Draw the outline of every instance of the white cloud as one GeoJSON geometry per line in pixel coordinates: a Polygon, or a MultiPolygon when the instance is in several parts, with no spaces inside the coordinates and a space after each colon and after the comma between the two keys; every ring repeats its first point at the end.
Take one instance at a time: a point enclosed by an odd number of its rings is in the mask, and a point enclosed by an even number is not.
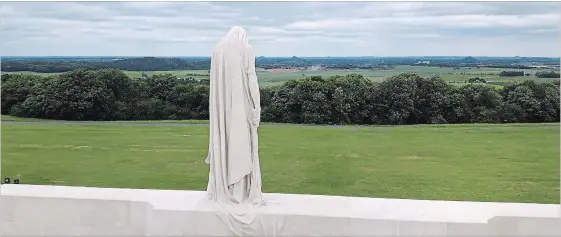
{"type": "Polygon", "coordinates": [[[558,26],[557,22],[561,19],[558,14],[514,15],[483,15],[473,14],[471,15],[424,16],[377,17],[369,18],[346,18],[310,21],[293,22],[284,27],[288,29],[294,29],[315,30],[319,29],[326,30],[340,29],[342,30],[350,28],[357,29],[365,29],[377,27],[386,27],[403,26],[418,27],[422,26],[429,27],[478,28],[483,27],[487,28],[492,27],[524,28],[531,27],[554,27],[558,26]]]}
{"type": "Polygon", "coordinates": [[[410,55],[502,55],[559,56],[559,3],[507,2],[246,2],[2,2],[0,6],[1,51],[5,55],[126,55],[179,56],[209,56],[214,43],[233,25],[240,25],[246,28],[258,55],[275,56],[345,56],[362,55],[385,56],[410,55]]]}
{"type": "Polygon", "coordinates": [[[441,38],[442,36],[443,35],[435,34],[431,34],[415,33],[411,34],[407,33],[403,34],[400,34],[399,37],[408,38],[416,38],[420,39],[427,38],[441,38]]]}

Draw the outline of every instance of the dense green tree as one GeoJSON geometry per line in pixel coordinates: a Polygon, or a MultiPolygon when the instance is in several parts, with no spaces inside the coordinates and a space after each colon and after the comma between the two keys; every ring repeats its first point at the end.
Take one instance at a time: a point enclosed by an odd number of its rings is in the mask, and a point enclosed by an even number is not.
{"type": "Polygon", "coordinates": [[[486,83],[487,81],[485,79],[477,77],[473,77],[475,78],[471,78],[467,81],[470,83],[486,83]]]}
{"type": "Polygon", "coordinates": [[[332,93],[333,95],[332,106],[333,114],[337,117],[332,122],[339,124],[368,124],[373,122],[373,117],[374,107],[373,103],[374,99],[373,95],[374,85],[372,81],[362,75],[356,74],[351,74],[344,76],[335,76],[330,78],[329,82],[333,84],[335,88],[332,93]]]}
{"type": "Polygon", "coordinates": [[[171,93],[171,98],[170,102],[177,107],[177,118],[188,119],[208,119],[208,105],[209,90],[208,86],[199,84],[177,84],[173,89],[171,93]]]}
{"type": "Polygon", "coordinates": [[[378,112],[377,117],[382,124],[406,124],[410,117],[412,117],[414,113],[414,104],[413,97],[414,89],[412,84],[408,82],[407,78],[414,75],[410,74],[402,74],[402,75],[391,77],[379,84],[378,91],[375,95],[376,111],[378,112]]]}
{"type": "Polygon", "coordinates": [[[501,71],[503,72],[499,73],[499,76],[504,77],[522,76],[523,76],[526,74],[522,71],[501,71]]]}
{"type": "MultiPolygon", "coordinates": [[[[559,81],[540,83],[532,81],[506,85],[501,91],[486,85],[451,86],[439,77],[426,78],[410,72],[387,78],[382,83],[374,83],[363,75],[354,74],[324,78],[319,76],[290,81],[275,87],[261,88],[262,120],[270,122],[320,124],[409,124],[527,122],[559,122],[559,81]]],[[[209,86],[206,82],[179,79],[170,74],[156,74],[144,79],[131,79],[118,69],[91,70],[78,69],[55,76],[44,77],[19,74],[2,75],[2,113],[27,117],[70,120],[132,120],[189,119],[208,119],[209,86]]]]}
{"type": "Polygon", "coordinates": [[[560,78],[560,74],[554,71],[540,71],[535,73],[535,76],[541,78],[560,78]]]}
{"type": "Polygon", "coordinates": [[[179,84],[179,82],[176,77],[171,74],[154,74],[146,79],[146,81],[148,92],[148,97],[152,98],[156,98],[163,101],[172,101],[171,93],[174,87],[179,84]]]}
{"type": "Polygon", "coordinates": [[[287,95],[285,94],[287,85],[292,83],[288,82],[281,86],[269,87],[260,89],[261,101],[261,119],[265,121],[276,122],[282,122],[285,116],[291,112],[288,111],[284,111],[286,104],[282,102],[286,100],[287,95]]]}
{"type": "Polygon", "coordinates": [[[1,98],[1,108],[2,114],[7,114],[17,116],[23,116],[22,112],[21,104],[30,96],[34,86],[40,82],[43,77],[35,75],[27,74],[5,74],[1,76],[2,85],[1,98]]]}
{"type": "Polygon", "coordinates": [[[110,113],[106,119],[114,120],[117,119],[127,119],[130,117],[130,113],[127,109],[127,105],[133,101],[138,97],[138,92],[135,87],[134,82],[124,73],[120,70],[114,69],[103,69],[95,71],[94,72],[96,79],[103,82],[111,95],[111,98],[114,98],[114,102],[110,104],[110,113]]]}
{"type": "Polygon", "coordinates": [[[113,104],[117,101],[115,96],[105,83],[105,80],[96,75],[101,71],[93,71],[82,69],[62,74],[55,79],[48,80],[42,89],[38,89],[33,99],[35,104],[26,103],[30,112],[41,114],[40,110],[44,110],[49,113],[42,114],[47,118],[69,120],[104,120],[111,119],[113,115],[111,109],[114,109],[113,104]]]}
{"type": "Polygon", "coordinates": [[[516,121],[523,122],[550,122],[559,121],[559,86],[551,83],[536,83],[533,81],[526,81],[522,83],[506,86],[501,92],[505,102],[511,105],[511,110],[517,111],[516,121]]]}
{"type": "Polygon", "coordinates": [[[451,86],[438,77],[426,78],[421,77],[416,74],[406,73],[391,77],[380,83],[376,97],[375,102],[379,108],[381,122],[385,124],[406,124],[429,123],[446,123],[445,112],[450,103],[451,86]]]}
{"type": "Polygon", "coordinates": [[[456,119],[461,123],[490,123],[499,122],[499,115],[496,110],[502,106],[502,98],[498,91],[492,87],[483,85],[467,85],[461,87],[456,90],[457,96],[454,103],[459,106],[455,106],[456,119]]]}

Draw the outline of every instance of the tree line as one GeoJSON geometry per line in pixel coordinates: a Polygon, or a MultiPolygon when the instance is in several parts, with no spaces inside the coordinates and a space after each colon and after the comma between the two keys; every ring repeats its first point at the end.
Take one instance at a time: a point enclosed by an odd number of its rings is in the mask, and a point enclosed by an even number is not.
{"type": "MultiPolygon", "coordinates": [[[[500,90],[484,85],[453,86],[438,77],[422,77],[416,74],[404,73],[376,83],[359,74],[353,74],[325,78],[318,76],[289,81],[279,86],[261,88],[262,120],[268,122],[314,124],[385,124],[389,125],[418,124],[469,123],[559,122],[559,82],[538,83],[531,81],[506,86],[500,90]]],[[[80,69],[58,75],[46,77],[26,74],[2,74],[1,103],[2,114],[25,117],[66,120],[149,120],[208,119],[209,86],[203,83],[182,81],[170,74],[155,74],[143,80],[132,79],[118,69],[89,70],[80,69]]]]}
{"type": "Polygon", "coordinates": [[[68,72],[72,70],[84,68],[93,70],[108,69],[106,68],[133,71],[160,71],[183,70],[208,70],[210,67],[210,58],[203,60],[199,59],[195,60],[186,60],[178,58],[166,58],[144,57],[142,58],[131,58],[116,60],[92,61],[73,60],[69,61],[48,61],[44,60],[18,61],[2,61],[1,63],[2,71],[9,72],[16,72],[25,71],[47,73],[53,73],[68,72]]]}
{"type": "Polygon", "coordinates": [[[535,73],[535,76],[541,78],[559,78],[561,77],[560,73],[558,73],[554,71],[540,71],[535,73]]]}
{"type": "MultiPolygon", "coordinates": [[[[536,72],[534,75],[539,78],[560,78],[560,74],[554,71],[539,71],[540,72],[536,72]]],[[[499,76],[504,77],[527,76],[530,76],[531,74],[530,73],[526,73],[523,71],[502,71],[503,72],[499,73],[499,76]]]]}
{"type": "Polygon", "coordinates": [[[504,77],[508,77],[523,76],[525,75],[524,71],[503,71],[499,73],[499,76],[504,77]]]}

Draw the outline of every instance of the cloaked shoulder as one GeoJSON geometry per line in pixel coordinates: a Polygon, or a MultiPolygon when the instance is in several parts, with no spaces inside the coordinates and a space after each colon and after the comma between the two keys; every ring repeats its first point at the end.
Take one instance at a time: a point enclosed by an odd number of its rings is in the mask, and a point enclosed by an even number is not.
{"type": "Polygon", "coordinates": [[[215,45],[213,49],[213,52],[219,52],[223,51],[224,45],[222,41],[221,41],[215,45]]]}
{"type": "Polygon", "coordinates": [[[250,44],[246,44],[246,53],[248,57],[252,57],[253,55],[253,50],[251,45],[250,44]]]}

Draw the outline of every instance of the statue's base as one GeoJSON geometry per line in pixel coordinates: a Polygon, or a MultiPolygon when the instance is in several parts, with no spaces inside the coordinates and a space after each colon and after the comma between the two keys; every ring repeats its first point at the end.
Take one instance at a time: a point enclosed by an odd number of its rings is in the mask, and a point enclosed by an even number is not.
{"type": "MultiPolygon", "coordinates": [[[[149,190],[27,185],[1,185],[0,220],[0,236],[134,236],[233,236],[210,207],[200,203],[205,197],[205,192],[193,191],[149,190]]],[[[265,199],[274,201],[284,211],[283,225],[277,236],[460,236],[561,236],[560,206],[551,204],[495,203],[388,199],[284,194],[264,194],[265,199]]],[[[277,218],[274,213],[263,208],[262,217],[266,219],[277,218]]]]}

